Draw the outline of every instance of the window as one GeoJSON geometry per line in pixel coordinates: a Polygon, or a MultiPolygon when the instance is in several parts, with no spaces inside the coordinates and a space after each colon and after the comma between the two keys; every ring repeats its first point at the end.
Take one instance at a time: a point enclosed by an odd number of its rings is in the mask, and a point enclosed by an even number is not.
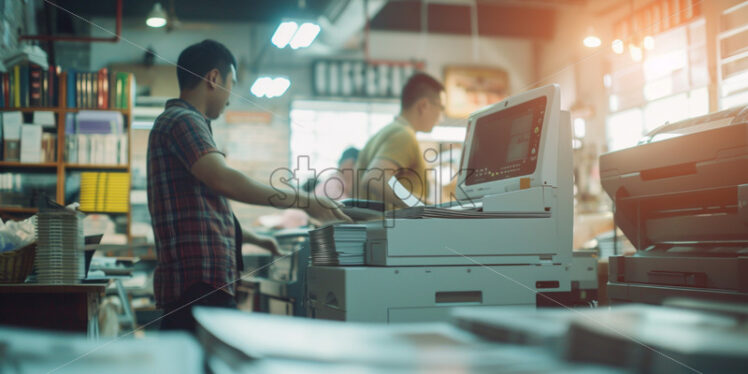
{"type": "Polygon", "coordinates": [[[644,60],[636,63],[628,54],[611,55],[611,73],[606,77],[604,82],[609,94],[609,114],[606,121],[608,149],[612,151],[636,145],[639,139],[648,132],[670,121],[670,123],[709,113],[708,74],[706,56],[706,21],[702,18],[654,36],[654,49],[647,51],[644,60]]]}
{"type": "Polygon", "coordinates": [[[607,139],[609,150],[613,151],[633,146],[636,144],[641,137],[643,127],[641,110],[636,108],[616,113],[609,116],[607,120],[607,139]]]}
{"type": "Polygon", "coordinates": [[[719,102],[720,110],[748,104],[748,0],[737,5],[727,9],[722,13],[720,23],[721,29],[718,36],[717,51],[719,94],[719,102]]]}
{"type": "MultiPolygon", "coordinates": [[[[349,147],[363,148],[369,138],[392,121],[399,111],[399,102],[380,102],[372,103],[336,101],[297,100],[292,103],[290,115],[291,123],[291,170],[297,170],[299,161],[303,156],[307,156],[309,161],[309,168],[314,170],[318,173],[327,168],[336,167],[342,152],[349,147]]],[[[307,170],[306,165],[301,165],[298,177],[302,182],[312,176],[311,170],[307,170]]]]}

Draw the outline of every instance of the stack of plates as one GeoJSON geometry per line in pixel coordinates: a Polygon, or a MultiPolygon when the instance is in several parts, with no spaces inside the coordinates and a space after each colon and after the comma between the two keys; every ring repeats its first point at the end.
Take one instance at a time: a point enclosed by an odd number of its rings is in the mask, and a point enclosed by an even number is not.
{"type": "Polygon", "coordinates": [[[364,225],[348,224],[339,224],[326,226],[309,232],[311,248],[311,256],[313,265],[322,266],[339,266],[364,265],[364,251],[366,240],[366,228],[364,225]]]}
{"type": "Polygon", "coordinates": [[[82,214],[66,209],[40,212],[37,217],[37,247],[35,261],[35,266],[37,270],[37,283],[60,284],[79,283],[84,276],[84,242],[82,218],[82,214]]]}

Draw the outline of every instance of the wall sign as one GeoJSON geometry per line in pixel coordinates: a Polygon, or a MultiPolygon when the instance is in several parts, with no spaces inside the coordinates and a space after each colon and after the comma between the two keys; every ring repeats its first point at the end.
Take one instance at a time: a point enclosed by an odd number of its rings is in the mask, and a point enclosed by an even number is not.
{"type": "Polygon", "coordinates": [[[646,35],[655,35],[668,30],[687,23],[702,14],[701,1],[695,0],[656,0],[634,11],[633,15],[625,17],[614,24],[614,36],[619,39],[626,40],[639,34],[646,35]]]}
{"type": "Polygon", "coordinates": [[[509,84],[508,73],[502,69],[487,67],[459,66],[447,66],[445,72],[446,115],[453,118],[466,118],[475,111],[483,107],[499,102],[508,96],[509,84]]]}
{"type": "Polygon", "coordinates": [[[313,93],[318,96],[377,98],[398,98],[403,85],[412,74],[423,67],[423,63],[419,62],[407,63],[371,63],[361,60],[318,60],[313,65],[313,93]]]}

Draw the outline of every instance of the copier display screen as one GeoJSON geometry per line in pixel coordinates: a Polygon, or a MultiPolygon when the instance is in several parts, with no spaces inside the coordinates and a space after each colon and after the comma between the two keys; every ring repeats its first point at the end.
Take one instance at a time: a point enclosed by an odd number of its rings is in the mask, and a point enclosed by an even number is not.
{"type": "Polygon", "coordinates": [[[468,168],[465,183],[471,185],[500,180],[533,173],[536,167],[547,100],[544,96],[533,100],[477,119],[468,161],[468,168]]]}

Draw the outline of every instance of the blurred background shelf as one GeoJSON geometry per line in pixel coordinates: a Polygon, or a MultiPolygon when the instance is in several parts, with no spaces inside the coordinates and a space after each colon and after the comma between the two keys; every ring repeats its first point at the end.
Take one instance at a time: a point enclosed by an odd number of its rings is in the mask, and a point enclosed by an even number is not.
{"type": "Polygon", "coordinates": [[[102,170],[126,170],[130,169],[128,165],[117,165],[95,164],[73,164],[65,163],[64,166],[67,169],[76,169],[87,170],[91,169],[102,170]]]}
{"type": "Polygon", "coordinates": [[[6,168],[54,168],[58,166],[57,162],[33,163],[28,163],[9,161],[0,161],[0,167],[5,169],[6,168]]]}

